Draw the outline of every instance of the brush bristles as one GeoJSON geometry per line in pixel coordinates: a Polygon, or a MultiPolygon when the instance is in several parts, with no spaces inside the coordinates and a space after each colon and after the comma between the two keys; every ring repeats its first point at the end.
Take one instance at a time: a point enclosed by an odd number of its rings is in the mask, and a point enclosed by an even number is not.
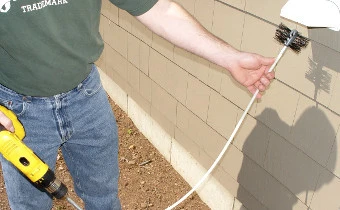
{"type": "MultiPolygon", "coordinates": [[[[291,37],[291,30],[287,27],[281,23],[276,31],[275,35],[275,39],[282,44],[284,44],[287,46],[288,41],[291,37]]],[[[305,37],[304,37],[298,33],[296,38],[291,42],[288,45],[288,47],[292,49],[294,52],[299,53],[301,50],[301,48],[305,48],[308,44],[309,43],[309,39],[305,37]]]]}

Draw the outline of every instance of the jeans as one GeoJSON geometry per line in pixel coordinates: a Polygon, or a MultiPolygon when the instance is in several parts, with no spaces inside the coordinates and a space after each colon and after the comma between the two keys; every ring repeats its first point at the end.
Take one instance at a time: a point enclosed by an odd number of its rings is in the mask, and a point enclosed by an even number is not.
{"type": "MultiPolygon", "coordinates": [[[[73,178],[75,191],[81,197],[85,204],[85,208],[89,210],[116,210],[121,209],[120,202],[118,198],[118,179],[119,175],[118,162],[118,139],[116,122],[106,94],[101,84],[97,69],[95,65],[87,78],[71,91],[50,97],[34,97],[22,95],[0,85],[0,103],[15,112],[26,130],[26,136],[23,141],[29,147],[54,171],[58,151],[60,147],[68,168],[73,178]]],[[[52,200],[46,192],[38,189],[29,182],[22,174],[0,155],[8,198],[12,210],[46,210],[52,208],[52,200]]],[[[62,177],[57,177],[62,181],[62,177]]]]}

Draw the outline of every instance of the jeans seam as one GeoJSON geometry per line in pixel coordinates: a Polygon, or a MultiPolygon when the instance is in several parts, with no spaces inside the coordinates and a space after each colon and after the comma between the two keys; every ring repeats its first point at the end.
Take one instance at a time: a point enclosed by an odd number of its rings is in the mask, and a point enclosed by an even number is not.
{"type": "Polygon", "coordinates": [[[74,167],[75,165],[74,169],[75,175],[72,176],[72,177],[74,180],[75,187],[76,185],[79,191],[80,190],[83,196],[84,194],[84,193],[78,177],[79,177],[78,165],[74,159],[71,152],[69,152],[69,151],[66,144],[64,144],[61,146],[65,149],[64,150],[68,155],[71,162],[72,160],[74,167]]]}

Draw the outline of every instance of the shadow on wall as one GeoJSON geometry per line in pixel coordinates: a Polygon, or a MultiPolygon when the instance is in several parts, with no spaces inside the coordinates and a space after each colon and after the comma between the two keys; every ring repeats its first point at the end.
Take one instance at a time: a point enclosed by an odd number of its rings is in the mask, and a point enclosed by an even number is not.
{"type": "Polygon", "coordinates": [[[313,83],[315,87],[314,96],[314,100],[317,101],[318,92],[323,91],[327,93],[328,95],[330,92],[330,84],[332,79],[332,75],[326,71],[323,70],[324,65],[322,62],[318,62],[314,61],[311,59],[309,59],[309,66],[310,66],[309,70],[305,73],[306,79],[307,79],[313,83]]]}
{"type": "MultiPolygon", "coordinates": [[[[263,132],[263,124],[258,122],[244,143],[242,150],[246,155],[243,161],[241,169],[237,179],[240,184],[260,202],[269,209],[281,210],[289,210],[302,205],[310,206],[314,193],[332,180],[324,180],[320,184],[320,175],[323,170],[329,170],[333,173],[335,166],[335,162],[330,163],[329,160],[336,160],[336,157],[330,157],[331,146],[336,146],[335,132],[325,114],[315,106],[307,109],[303,113],[293,126],[288,125],[280,119],[276,111],[272,109],[265,109],[258,118],[268,117],[273,120],[273,124],[278,125],[280,129],[290,129],[294,136],[291,140],[287,140],[272,131],[267,135],[267,139],[258,138],[258,132],[263,132]],[[266,151],[261,158],[256,157],[256,145],[262,145],[264,140],[266,143],[266,151]],[[335,139],[328,139],[333,135],[335,139]],[[326,145],[327,139],[329,140],[326,145]]],[[[249,209],[254,209],[250,206],[246,206],[245,201],[242,201],[243,196],[242,194],[243,190],[239,189],[237,195],[238,199],[249,209]]],[[[334,152],[331,156],[337,156],[334,152]]]]}
{"type": "Polygon", "coordinates": [[[323,91],[330,95],[331,90],[330,85],[333,78],[331,73],[327,69],[340,73],[340,62],[339,55],[340,43],[340,32],[336,32],[328,29],[309,29],[308,34],[309,38],[316,41],[311,41],[312,53],[312,59],[309,59],[309,63],[310,69],[305,73],[306,78],[313,83],[315,87],[314,96],[314,100],[317,101],[318,92],[323,91]]]}
{"type": "Polygon", "coordinates": [[[332,70],[337,72],[340,73],[340,67],[339,69],[340,63],[339,57],[340,45],[340,32],[333,31],[328,29],[309,29],[308,32],[308,37],[312,40],[316,40],[311,42],[313,61],[318,67],[318,70],[323,69],[323,67],[325,67],[332,70]]]}

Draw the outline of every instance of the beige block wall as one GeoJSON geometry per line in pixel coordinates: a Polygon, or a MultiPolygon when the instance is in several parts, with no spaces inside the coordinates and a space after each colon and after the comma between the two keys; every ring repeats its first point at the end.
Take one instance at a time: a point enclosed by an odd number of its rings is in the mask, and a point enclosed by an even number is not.
{"type": "MultiPolygon", "coordinates": [[[[339,132],[340,118],[340,33],[324,29],[309,29],[280,18],[279,13],[286,0],[273,1],[265,0],[254,1],[250,0],[176,0],[210,31],[239,49],[275,57],[282,46],[273,39],[277,25],[282,22],[291,28],[296,28],[304,35],[311,39],[309,46],[298,55],[288,50],[276,69],[276,78],[263,98],[254,104],[229,149],[213,174],[214,178],[235,197],[234,209],[317,209],[340,209],[340,171],[339,152],[340,136],[339,132]]],[[[127,13],[110,4],[107,0],[103,0],[100,30],[105,43],[105,50],[96,64],[165,131],[207,170],[228,139],[252,96],[232,80],[229,74],[219,67],[177,47],[151,32],[127,13]]]]}

